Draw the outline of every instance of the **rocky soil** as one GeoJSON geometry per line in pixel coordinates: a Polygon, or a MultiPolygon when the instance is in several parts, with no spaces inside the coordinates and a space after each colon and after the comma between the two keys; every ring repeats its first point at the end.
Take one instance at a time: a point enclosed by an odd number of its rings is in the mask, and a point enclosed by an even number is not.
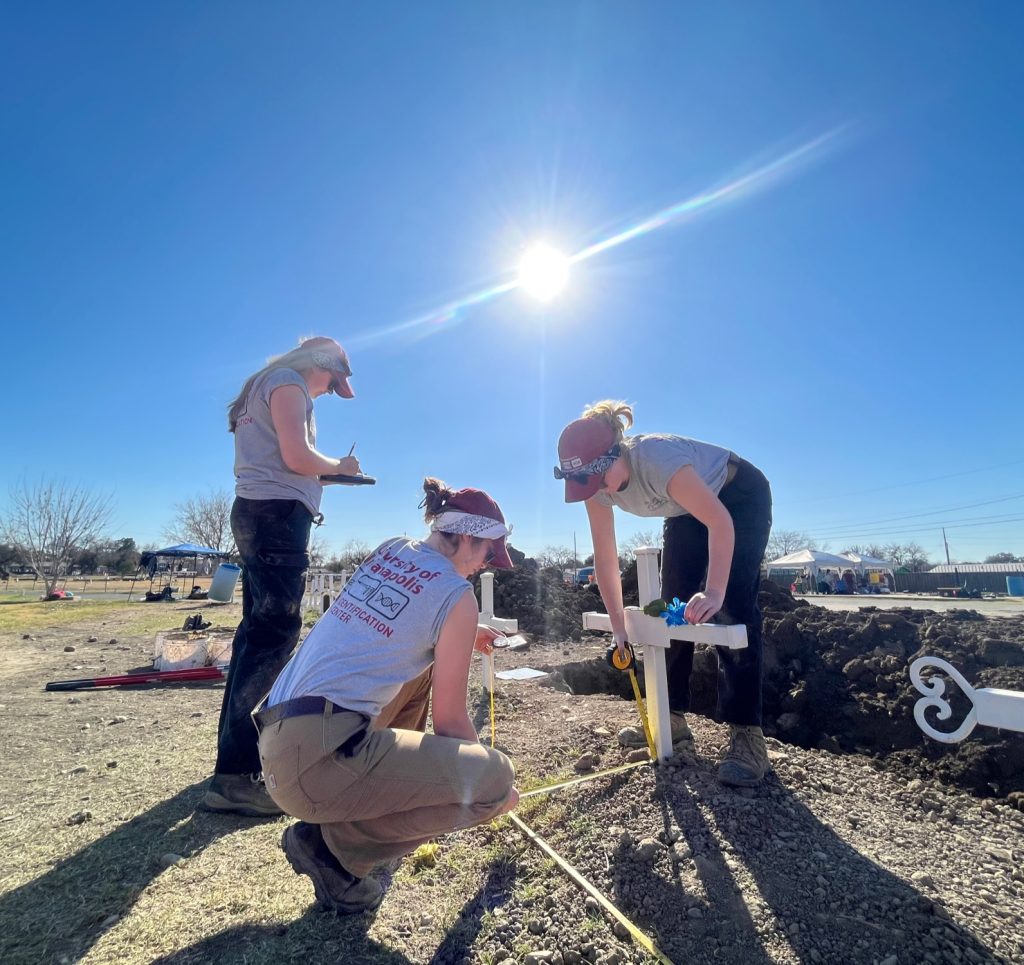
{"type": "MultiPolygon", "coordinates": [[[[679,963],[841,962],[893,965],[911,963],[1024,962],[1024,821],[1011,772],[1002,778],[999,758],[1017,753],[1024,736],[976,732],[961,747],[936,746],[899,710],[917,699],[906,677],[906,662],[918,651],[947,656],[975,684],[1016,685],[1020,621],[980,620],[957,613],[834,613],[798,605],[784,593],[766,600],[771,773],[757,790],[734,791],[719,787],[714,773],[727,729],[701,714],[691,715],[698,756],[601,776],[630,759],[615,733],[638,718],[625,679],[603,665],[604,639],[534,638],[527,653],[496,652],[498,670],[526,665],[553,670],[544,682],[501,682],[496,697],[496,743],[512,757],[524,789],[581,775],[587,782],[524,799],[517,814],[679,963]],[[881,743],[870,707],[904,735],[881,743]],[[798,715],[799,727],[781,725],[786,713],[798,715]],[[980,790],[967,776],[985,775],[980,790]]],[[[613,963],[650,961],[650,957],[512,823],[503,821],[442,838],[435,866],[404,862],[376,914],[339,920],[317,909],[308,880],[292,874],[277,844],[287,819],[261,823],[193,812],[208,773],[221,686],[47,694],[40,689],[47,678],[130,670],[152,654],[152,639],[106,623],[0,634],[0,729],[9,755],[0,783],[0,959],[11,962],[174,963],[297,961],[363,963],[613,963]]],[[[474,665],[470,703],[483,740],[490,741],[490,708],[474,665]]],[[[698,660],[697,697],[707,701],[708,654],[698,660]]]]}

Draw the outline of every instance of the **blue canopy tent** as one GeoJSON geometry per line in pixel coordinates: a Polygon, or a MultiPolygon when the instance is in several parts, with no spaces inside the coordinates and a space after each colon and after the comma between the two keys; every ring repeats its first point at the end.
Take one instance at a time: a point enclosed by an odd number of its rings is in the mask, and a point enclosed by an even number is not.
{"type": "MultiPolygon", "coordinates": [[[[133,581],[128,598],[130,602],[136,581],[143,570],[148,570],[150,577],[150,590],[147,596],[152,597],[153,582],[157,574],[160,558],[183,558],[192,557],[194,561],[194,571],[197,567],[199,557],[228,557],[228,553],[193,543],[181,543],[154,551],[143,553],[140,558],[139,567],[133,581]]],[[[169,578],[163,599],[172,599],[171,592],[171,586],[174,580],[169,578]]]]}

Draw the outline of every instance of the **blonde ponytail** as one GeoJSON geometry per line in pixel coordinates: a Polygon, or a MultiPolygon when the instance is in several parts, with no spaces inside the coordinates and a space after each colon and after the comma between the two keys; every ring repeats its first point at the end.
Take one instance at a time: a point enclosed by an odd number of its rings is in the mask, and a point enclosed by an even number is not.
{"type": "Polygon", "coordinates": [[[631,406],[623,400],[602,400],[586,407],[581,415],[583,419],[597,419],[609,425],[615,433],[615,442],[621,442],[625,431],[633,425],[634,420],[631,406]]]}

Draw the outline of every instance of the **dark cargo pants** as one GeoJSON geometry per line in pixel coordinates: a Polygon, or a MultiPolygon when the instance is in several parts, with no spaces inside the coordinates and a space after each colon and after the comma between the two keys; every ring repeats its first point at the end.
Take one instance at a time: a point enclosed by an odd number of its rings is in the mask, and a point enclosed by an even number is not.
{"type": "Polygon", "coordinates": [[[258,773],[261,769],[256,733],[250,715],[257,703],[267,694],[296,645],[301,628],[301,602],[305,587],[305,575],[309,562],[307,552],[312,515],[304,504],[296,500],[278,499],[256,500],[236,496],[231,515],[232,530],[242,562],[243,615],[233,640],[232,653],[219,721],[216,774],[258,773]]]}

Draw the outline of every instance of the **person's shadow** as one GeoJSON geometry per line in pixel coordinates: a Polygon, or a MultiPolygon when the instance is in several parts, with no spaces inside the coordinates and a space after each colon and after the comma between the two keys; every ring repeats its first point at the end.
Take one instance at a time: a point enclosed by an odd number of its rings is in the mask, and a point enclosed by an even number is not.
{"type": "MultiPolygon", "coordinates": [[[[263,962],[302,961],[308,963],[330,963],[343,962],[347,965],[411,965],[411,960],[404,955],[370,938],[367,933],[375,918],[374,914],[337,916],[312,905],[302,917],[285,924],[236,926],[203,939],[188,947],[155,960],[155,965],[198,965],[209,962],[254,964],[263,962]]],[[[516,865],[511,859],[503,858],[490,865],[480,888],[465,903],[429,961],[438,965],[472,956],[472,946],[481,929],[484,914],[505,903],[511,895],[516,877],[516,865]]],[[[384,902],[391,900],[386,894],[384,902]]]]}
{"type": "MultiPolygon", "coordinates": [[[[673,961],[769,963],[786,943],[801,962],[874,962],[897,954],[900,962],[922,959],[922,939],[940,925],[946,944],[953,943],[966,961],[1003,961],[971,933],[947,918],[944,908],[846,843],[771,774],[749,798],[718,785],[713,774],[700,771],[658,772],[656,792],[666,840],[676,828],[682,837],[669,852],[672,872],[668,880],[652,871],[639,892],[629,884],[619,906],[656,940],[661,950],[673,961]],[[696,895],[681,872],[692,864],[702,887],[696,895]]],[[[620,844],[613,860],[613,892],[643,874],[631,846],[620,844]]]]}
{"type": "Polygon", "coordinates": [[[206,780],[189,786],[88,845],[74,855],[61,859],[37,878],[0,896],[0,920],[6,924],[0,935],[0,962],[76,961],[85,955],[103,933],[105,919],[124,917],[149,883],[164,870],[159,858],[168,852],[187,858],[238,827],[236,821],[194,810],[206,786],[206,780]],[[102,903],[104,918],[97,920],[96,908],[102,903]]]}

